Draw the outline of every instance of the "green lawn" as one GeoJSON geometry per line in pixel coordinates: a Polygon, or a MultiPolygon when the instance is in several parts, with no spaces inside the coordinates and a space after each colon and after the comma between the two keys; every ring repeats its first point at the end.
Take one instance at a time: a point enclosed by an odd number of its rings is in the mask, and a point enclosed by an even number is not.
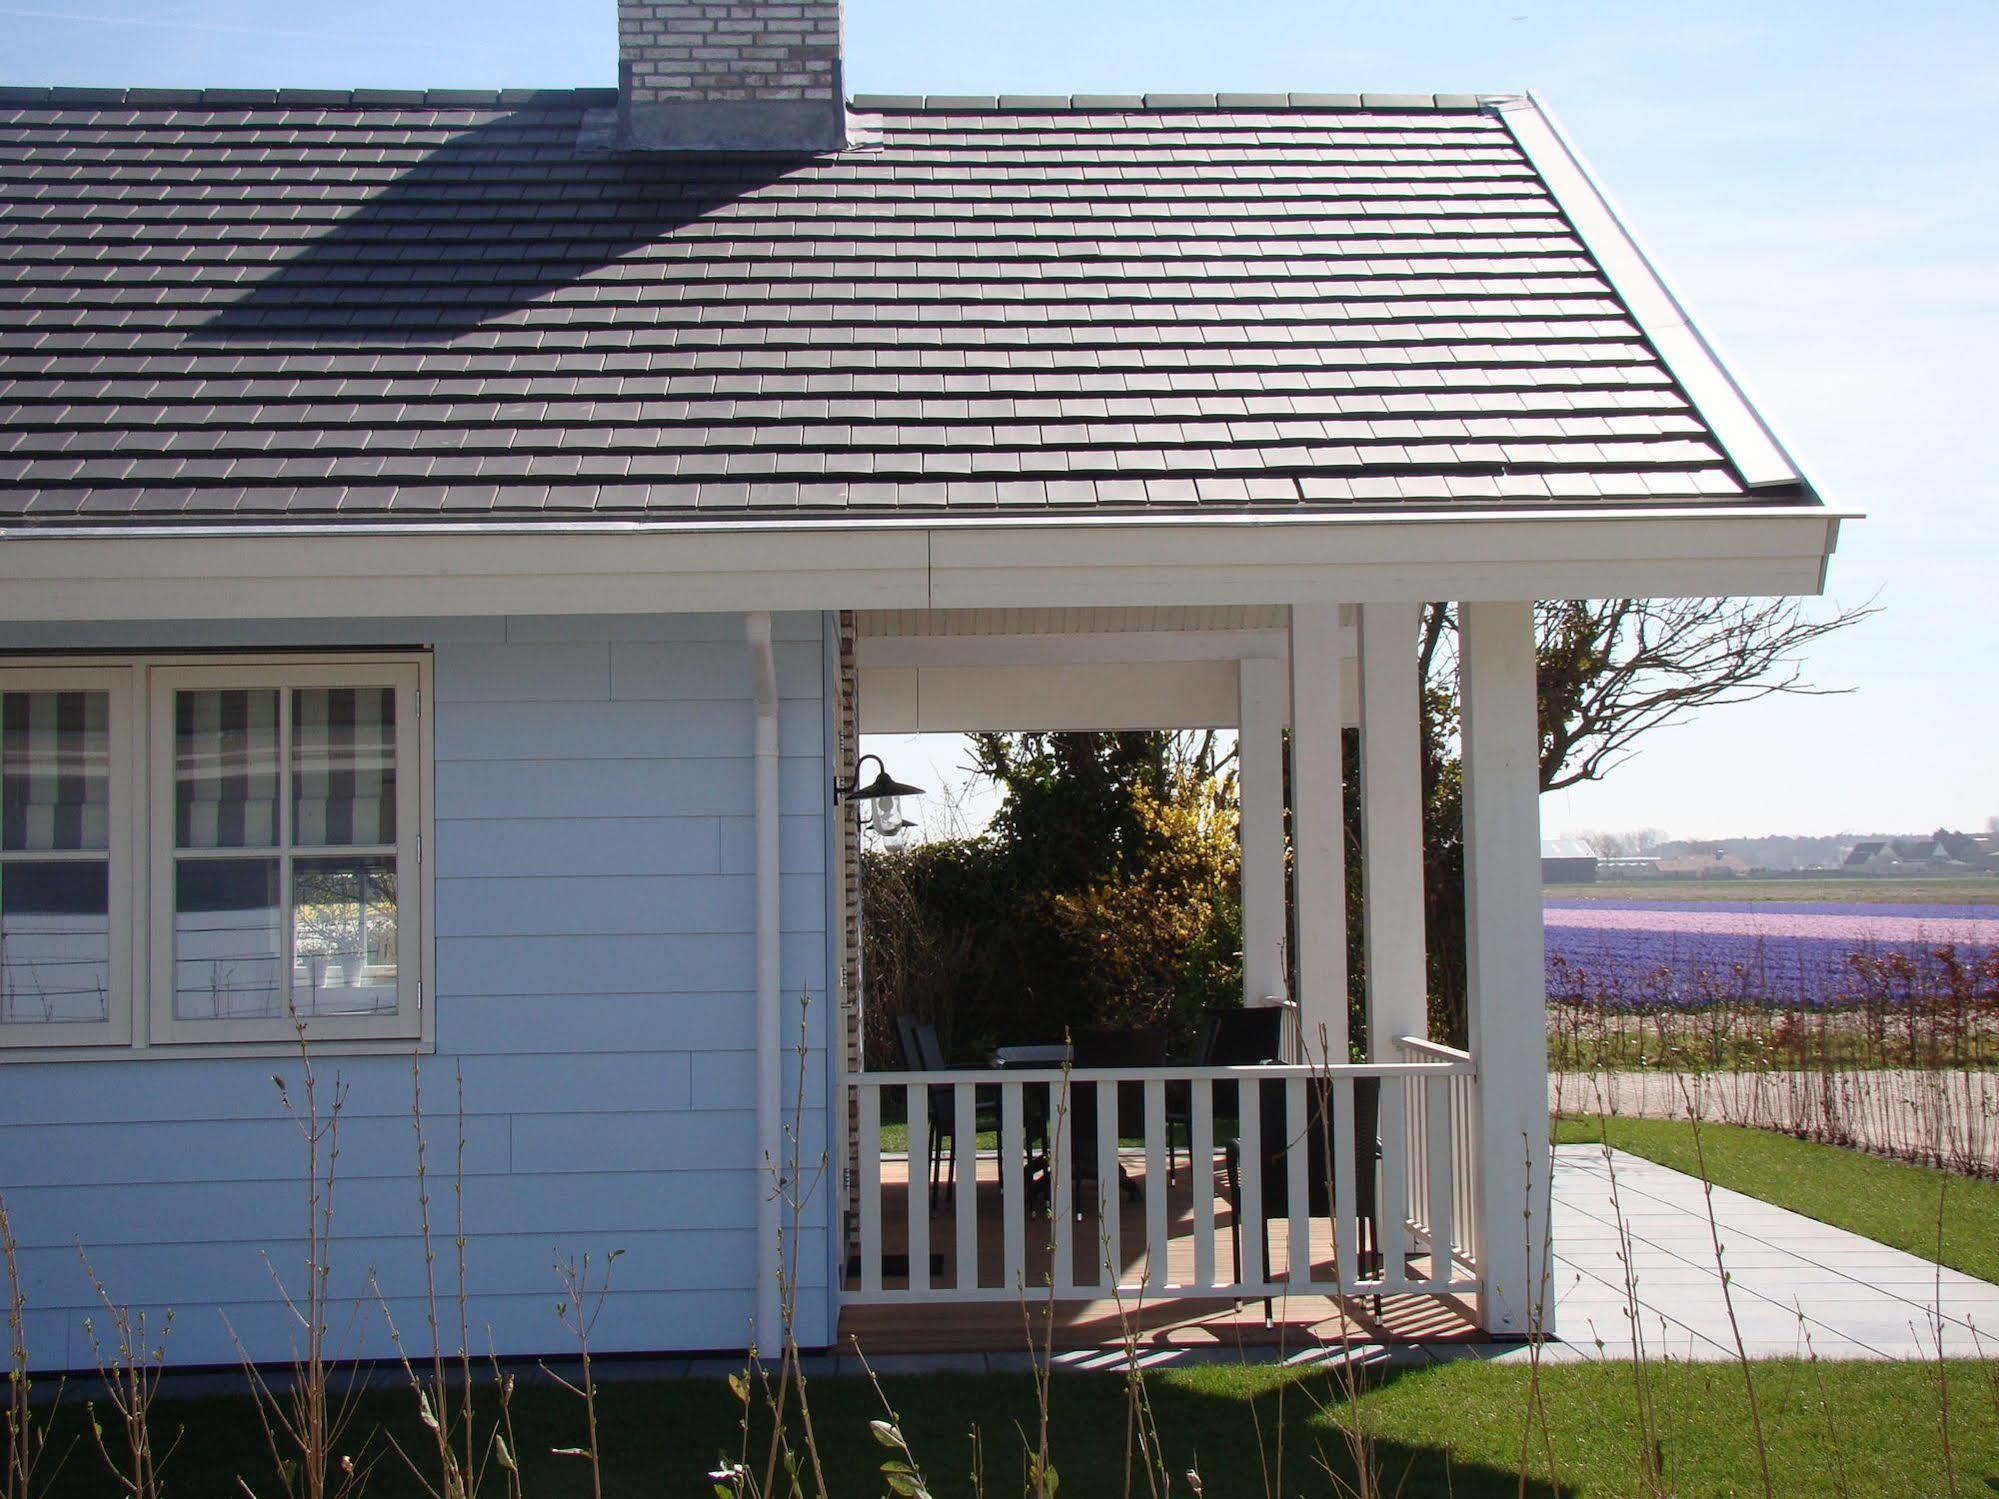
{"type": "MultiPolygon", "coordinates": [[[[1778,1494],[1944,1494],[1935,1368],[1914,1364],[1759,1364],[1754,1370],[1778,1494]]],[[[1263,1365],[1196,1369],[1153,1375],[1149,1384],[1176,1495],[1187,1492],[1178,1476],[1196,1464],[1213,1499],[1281,1492],[1261,1476],[1283,1400],[1285,1496],[1341,1493],[1315,1462],[1351,1472],[1334,1416],[1345,1412],[1326,1376],[1298,1377],[1263,1365]]],[[[1466,1361],[1383,1376],[1360,1399],[1361,1423],[1376,1442],[1386,1494],[1508,1497],[1520,1492],[1528,1369],[1466,1361]]],[[[704,1474],[734,1441],[738,1408],[720,1380],[615,1383],[601,1395],[608,1496],[708,1495],[704,1474]]],[[[969,1495],[970,1430],[984,1440],[987,1495],[1021,1494],[1020,1429],[1033,1430],[1033,1389],[1026,1376],[924,1376],[883,1380],[937,1495],[969,1495]]],[[[1667,1479],[1680,1496],[1760,1491],[1740,1371],[1728,1365],[1671,1364],[1650,1368],[1667,1479]]],[[[1631,1365],[1550,1366],[1543,1374],[1560,1493],[1622,1496],[1639,1490],[1631,1365]]],[[[1123,1494],[1124,1381],[1112,1376],[1058,1376],[1053,1385],[1052,1448],[1063,1497],[1123,1494]]],[[[261,1495],[271,1492],[250,1412],[240,1400],[163,1402],[160,1422],[186,1431],[166,1474],[169,1491],[195,1497],[234,1493],[239,1472],[261,1495]]],[[[813,1384],[813,1414],[832,1494],[842,1497],[882,1493],[867,1421],[880,1412],[863,1382],[831,1379],[813,1384]]],[[[589,1493],[583,1465],[548,1452],[581,1439],[576,1402],[543,1386],[517,1395],[517,1431],[529,1499],[567,1499],[589,1493]]],[[[1949,1367],[1948,1387],[1959,1492],[1988,1494],[1999,1479],[1999,1429],[1989,1371],[1965,1362],[1949,1367]]],[[[64,1499],[109,1492],[86,1445],[76,1448],[55,1492],[64,1499]]],[[[414,1439],[406,1395],[384,1389],[363,1406],[363,1422],[393,1421],[401,1441],[414,1439]]],[[[367,1491],[375,1499],[402,1499],[422,1492],[392,1454],[379,1463],[367,1491]]],[[[1552,1494],[1538,1434],[1527,1445],[1527,1492],[1552,1494]]]]}
{"type": "MultiPolygon", "coordinates": [[[[1804,1142],[1772,1131],[1703,1124],[1700,1135],[1709,1179],[1716,1183],[1932,1260],[1937,1259],[1939,1203],[1944,1212],[1943,1264],[1987,1280],[1999,1281],[1999,1185],[1885,1160],[1847,1149],[1804,1142]]],[[[1611,1145],[1692,1175],[1699,1175],[1692,1126],[1683,1120],[1569,1118],[1556,1121],[1553,1135],[1558,1143],[1598,1143],[1607,1127],[1611,1145]]]]}

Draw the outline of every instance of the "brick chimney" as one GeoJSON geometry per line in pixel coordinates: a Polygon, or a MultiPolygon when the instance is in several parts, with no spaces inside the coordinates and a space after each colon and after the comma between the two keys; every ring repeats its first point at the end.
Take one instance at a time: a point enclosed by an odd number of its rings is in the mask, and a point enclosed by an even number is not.
{"type": "Polygon", "coordinates": [[[737,151],[805,154],[839,149],[845,142],[840,0],[619,0],[619,144],[636,149],[737,151]]]}

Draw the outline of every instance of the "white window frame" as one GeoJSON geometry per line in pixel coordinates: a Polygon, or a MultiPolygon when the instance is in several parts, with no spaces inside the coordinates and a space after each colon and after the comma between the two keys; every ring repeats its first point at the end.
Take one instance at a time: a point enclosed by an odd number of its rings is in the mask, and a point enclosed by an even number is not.
{"type": "MultiPolygon", "coordinates": [[[[174,1016],[174,692],[182,687],[276,688],[287,700],[292,687],[392,685],[396,693],[398,1005],[393,1015],[303,1017],[305,1038],[325,1055],[405,1054],[434,1047],[434,1006],[428,1001],[434,958],[434,887],[428,850],[433,844],[434,744],[427,704],[431,692],[432,658],[428,652],[214,651],[146,656],[0,658],[0,683],[16,690],[110,690],[112,748],[110,1017],[104,1022],[0,1024],[0,1064],[178,1055],[262,1057],[295,1053],[300,1033],[289,1016],[267,1019],[180,1020],[174,1016]]],[[[289,738],[279,747],[287,771],[279,800],[287,823],[291,815],[289,738]]],[[[284,956],[289,957],[289,859],[281,866],[286,880],[284,956]]],[[[321,852],[308,846],[298,853],[314,858],[321,852]]]]}
{"type": "Polygon", "coordinates": [[[0,1023],[0,1052],[17,1048],[34,1052],[53,1047],[91,1047],[130,1046],[134,1033],[134,944],[136,917],[133,901],[140,759],[134,729],[135,673],[131,668],[98,665],[0,666],[0,692],[104,692],[108,698],[109,766],[107,848],[102,851],[20,851],[0,856],[7,862],[93,862],[108,861],[108,948],[106,1018],[100,1021],[0,1023]]]}
{"type": "MultiPolygon", "coordinates": [[[[157,667],[149,670],[151,867],[151,1040],[156,1044],[296,1041],[302,1029],[307,1039],[412,1040],[420,1036],[420,975],[417,964],[402,963],[404,876],[412,890],[418,885],[419,797],[404,792],[416,790],[419,673],[414,662],[274,662],[245,659],[223,664],[157,667]],[[292,693],[299,688],[392,686],[396,705],[397,826],[394,846],[371,846],[364,857],[386,854],[397,860],[397,1007],[391,1014],[298,1016],[183,1019],[177,1013],[174,962],[176,864],[186,853],[175,846],[175,698],[189,690],[275,690],[280,698],[278,824],[276,844],[257,848],[203,851],[204,857],[276,858],[279,866],[279,947],[275,971],[288,997],[294,963],[293,858],[355,851],[294,846],[292,693]]],[[[408,933],[414,951],[422,950],[420,917],[408,933]]]]}

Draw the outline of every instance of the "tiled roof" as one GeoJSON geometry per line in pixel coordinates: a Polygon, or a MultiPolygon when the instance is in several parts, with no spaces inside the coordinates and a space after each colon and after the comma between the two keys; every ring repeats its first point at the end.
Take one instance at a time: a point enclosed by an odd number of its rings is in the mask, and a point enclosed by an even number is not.
{"type": "Polygon", "coordinates": [[[624,155],[606,149],[609,92],[15,90],[0,94],[0,524],[647,518],[886,514],[1741,503],[1751,493],[1631,319],[1495,113],[1461,96],[1182,96],[857,100],[851,148],[811,162],[624,155]]]}

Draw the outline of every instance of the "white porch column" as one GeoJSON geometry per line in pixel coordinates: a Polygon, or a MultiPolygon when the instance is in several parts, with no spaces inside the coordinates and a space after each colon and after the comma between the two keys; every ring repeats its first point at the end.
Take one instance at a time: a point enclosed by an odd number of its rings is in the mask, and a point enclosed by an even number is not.
{"type": "Polygon", "coordinates": [[[1538,747],[1533,611],[1531,603],[1463,604],[1460,619],[1467,953],[1469,966],[1469,1041],[1478,1071],[1475,1163],[1476,1251],[1483,1285],[1478,1316],[1485,1329],[1494,1334],[1526,1335],[1537,1312],[1547,1319],[1550,1146],[1548,1132],[1543,943],[1539,872],[1538,747]]]}
{"type": "Polygon", "coordinates": [[[1292,790],[1299,1020],[1306,1061],[1342,1064],[1349,1060],[1342,785],[1342,656],[1337,604],[1293,605],[1291,622],[1292,790]]]}
{"type": "Polygon", "coordinates": [[[1286,687],[1283,663],[1273,658],[1245,658],[1239,666],[1238,763],[1240,805],[1241,884],[1244,1004],[1253,1005],[1287,997],[1286,946],[1286,877],[1284,839],[1283,732],[1286,687]]]}
{"type": "Polygon", "coordinates": [[[1396,1061],[1395,1038],[1404,1035],[1427,1036],[1427,974],[1423,871],[1423,815],[1420,778],[1420,734],[1416,650],[1420,604],[1368,604],[1359,609],[1363,826],[1363,897],[1370,1060],[1396,1061]]]}

